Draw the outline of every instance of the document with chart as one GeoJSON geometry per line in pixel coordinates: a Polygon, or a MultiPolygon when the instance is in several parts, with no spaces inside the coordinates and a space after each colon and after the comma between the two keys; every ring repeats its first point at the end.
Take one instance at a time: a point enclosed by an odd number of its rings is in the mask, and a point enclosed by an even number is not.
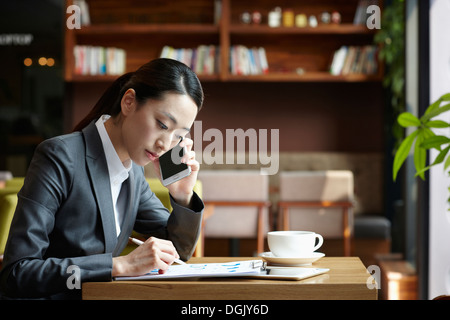
{"type": "Polygon", "coordinates": [[[171,265],[167,271],[163,274],[159,274],[157,268],[146,274],[141,276],[121,277],[115,277],[114,279],[119,281],[128,280],[163,280],[177,278],[214,277],[223,277],[246,276],[259,275],[263,265],[261,260],[251,260],[247,261],[238,261],[222,263],[205,263],[195,264],[175,265],[171,265]]]}

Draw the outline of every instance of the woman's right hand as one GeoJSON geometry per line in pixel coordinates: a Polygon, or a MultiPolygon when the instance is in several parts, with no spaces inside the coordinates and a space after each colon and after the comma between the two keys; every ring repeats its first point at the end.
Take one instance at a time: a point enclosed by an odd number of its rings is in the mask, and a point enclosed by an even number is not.
{"type": "Polygon", "coordinates": [[[168,268],[179,256],[172,242],[171,241],[150,237],[141,245],[127,255],[113,258],[112,277],[123,276],[136,276],[145,274],[155,269],[159,269],[159,273],[164,273],[168,268]]]}

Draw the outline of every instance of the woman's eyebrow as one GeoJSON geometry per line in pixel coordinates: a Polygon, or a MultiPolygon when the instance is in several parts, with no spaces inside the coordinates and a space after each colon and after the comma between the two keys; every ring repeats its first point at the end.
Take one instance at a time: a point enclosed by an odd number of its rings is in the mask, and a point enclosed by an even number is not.
{"type": "MultiPolygon", "coordinates": [[[[179,124],[178,123],[174,116],[168,112],[164,112],[166,111],[162,112],[165,116],[166,116],[173,122],[174,122],[175,125],[179,124]]],[[[188,128],[182,128],[184,129],[189,132],[190,132],[190,129],[188,128]]]]}

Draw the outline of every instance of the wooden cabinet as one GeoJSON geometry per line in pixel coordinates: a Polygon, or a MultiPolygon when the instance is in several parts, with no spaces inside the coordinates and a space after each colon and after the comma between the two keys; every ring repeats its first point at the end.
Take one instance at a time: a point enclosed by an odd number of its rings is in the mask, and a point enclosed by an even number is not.
{"type": "MultiPolygon", "coordinates": [[[[194,48],[204,44],[218,46],[220,53],[218,72],[207,75],[199,74],[201,81],[301,82],[361,82],[382,80],[382,68],[374,75],[356,74],[333,76],[329,71],[334,52],[344,45],[364,46],[373,43],[374,30],[370,30],[364,25],[353,25],[353,19],[360,0],[311,0],[307,1],[239,0],[182,0],[169,2],[161,0],[146,1],[132,0],[87,0],[91,23],[78,29],[66,29],[65,40],[65,80],[70,82],[111,81],[118,76],[98,75],[80,75],[75,73],[74,46],[85,45],[122,48],[126,53],[126,71],[132,71],[149,60],[159,57],[163,47],[167,45],[179,48],[194,48]],[[243,45],[247,47],[263,47],[266,51],[269,68],[268,74],[246,76],[231,74],[230,69],[230,48],[236,45],[243,45]],[[295,14],[303,13],[308,16],[315,15],[319,21],[318,27],[268,27],[268,15],[278,5],[284,10],[290,9],[295,14]],[[320,13],[338,11],[341,16],[341,24],[320,24],[320,13]],[[242,12],[261,13],[262,19],[260,24],[244,24],[241,20],[242,12]]],[[[73,0],[67,0],[67,6],[72,4],[73,0]]]]}

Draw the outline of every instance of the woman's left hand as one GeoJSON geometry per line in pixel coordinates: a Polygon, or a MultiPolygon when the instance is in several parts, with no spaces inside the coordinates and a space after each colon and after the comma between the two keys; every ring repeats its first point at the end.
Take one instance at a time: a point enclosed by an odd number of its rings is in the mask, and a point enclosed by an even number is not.
{"type": "MultiPolygon", "coordinates": [[[[193,194],[193,189],[196,183],[198,174],[200,168],[200,164],[195,158],[195,151],[192,150],[193,144],[193,140],[188,138],[184,138],[179,145],[186,148],[186,154],[181,158],[181,162],[189,166],[191,170],[191,174],[186,177],[167,186],[168,189],[171,195],[177,203],[188,208],[193,194]]],[[[159,159],[153,162],[155,170],[160,178],[160,168],[159,159]]]]}

